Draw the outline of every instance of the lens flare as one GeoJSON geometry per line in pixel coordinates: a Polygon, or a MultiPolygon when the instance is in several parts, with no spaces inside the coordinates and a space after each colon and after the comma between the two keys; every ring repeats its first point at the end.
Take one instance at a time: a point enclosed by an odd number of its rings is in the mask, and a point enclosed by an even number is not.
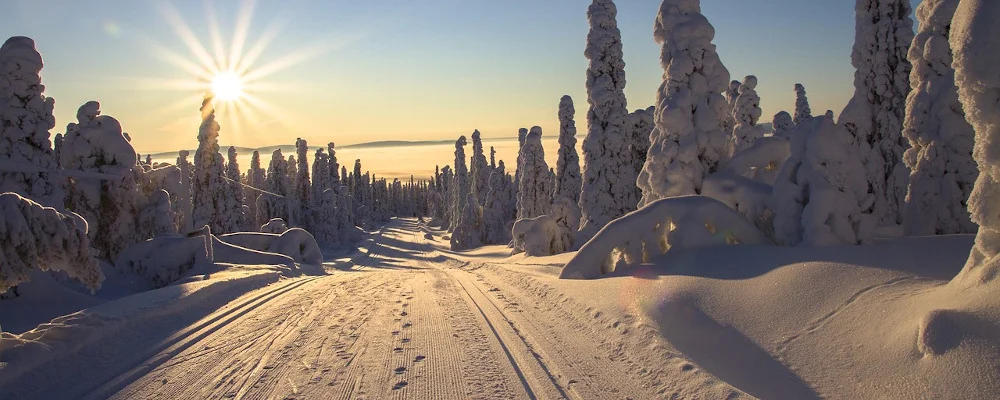
{"type": "Polygon", "coordinates": [[[229,71],[218,74],[214,77],[211,83],[211,91],[215,98],[225,102],[229,102],[239,100],[243,95],[243,83],[241,78],[234,72],[229,71]]]}

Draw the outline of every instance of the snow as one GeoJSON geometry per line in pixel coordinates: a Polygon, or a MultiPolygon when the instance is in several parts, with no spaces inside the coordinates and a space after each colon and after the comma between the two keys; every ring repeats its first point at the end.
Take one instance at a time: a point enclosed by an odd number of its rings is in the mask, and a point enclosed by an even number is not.
{"type": "Polygon", "coordinates": [[[227,193],[227,186],[224,176],[225,162],[220,152],[218,140],[220,127],[215,118],[215,110],[212,97],[207,94],[202,103],[201,109],[202,121],[198,134],[199,146],[194,157],[194,177],[192,181],[192,198],[193,204],[192,221],[195,228],[207,225],[217,232],[224,232],[227,227],[223,226],[223,215],[227,193]]]}
{"type": "Polygon", "coordinates": [[[520,173],[520,179],[518,183],[517,202],[517,219],[534,218],[547,213],[551,203],[550,192],[545,188],[549,170],[544,158],[544,150],[541,142],[542,130],[538,125],[531,128],[519,155],[521,160],[519,167],[520,173]]]}
{"type": "Polygon", "coordinates": [[[489,178],[492,171],[487,163],[486,157],[484,152],[481,135],[480,131],[476,130],[471,134],[473,150],[470,165],[470,190],[476,197],[477,204],[481,206],[485,204],[489,186],[489,178]]]}
{"type": "Polygon", "coordinates": [[[758,182],[773,185],[779,173],[791,154],[790,141],[777,137],[765,137],[755,141],[753,145],[734,155],[732,159],[726,164],[724,170],[746,177],[758,182]]]}
{"type": "Polygon", "coordinates": [[[794,86],[796,97],[794,115],[792,122],[797,125],[812,117],[812,115],[805,89],[803,85],[797,82],[794,86]]]}
{"type": "Polygon", "coordinates": [[[752,245],[770,244],[770,240],[766,237],[743,216],[728,206],[712,198],[703,196],[681,196],[658,200],[608,224],[592,239],[584,244],[576,254],[567,262],[559,277],[565,279],[592,279],[619,269],[623,266],[632,266],[646,262],[671,250],[688,248],[739,244],[752,245]]]}
{"type": "Polygon", "coordinates": [[[760,108],[760,99],[756,92],[757,80],[755,76],[751,75],[745,77],[739,89],[739,95],[736,100],[735,108],[733,111],[733,119],[736,124],[733,129],[733,152],[738,153],[752,146],[755,141],[765,135],[762,127],[756,126],[762,111],[760,108]]]}
{"type": "Polygon", "coordinates": [[[259,231],[263,233],[267,233],[278,234],[285,232],[288,228],[284,220],[277,218],[273,218],[265,224],[260,227],[259,231]]]}
{"type": "Polygon", "coordinates": [[[464,135],[458,138],[455,143],[454,164],[454,176],[453,181],[450,187],[451,192],[449,196],[450,222],[449,231],[454,230],[458,223],[461,215],[464,208],[466,196],[471,191],[470,179],[465,156],[464,147],[468,142],[464,135]]]}
{"type": "Polygon", "coordinates": [[[791,115],[785,111],[780,111],[773,116],[772,123],[772,130],[773,128],[772,136],[788,140],[793,130],[794,124],[791,115]]]}
{"type": "Polygon", "coordinates": [[[654,38],[662,47],[660,63],[664,71],[664,79],[657,92],[655,122],[656,126],[644,167],[637,182],[643,193],[640,206],[647,205],[658,199],[700,193],[705,176],[715,172],[728,160],[731,131],[723,130],[729,105],[723,95],[727,91],[730,76],[728,70],[722,64],[712,42],[715,34],[714,28],[700,12],[700,2],[696,0],[665,0],[661,5],[654,27],[654,38]]]}
{"type": "Polygon", "coordinates": [[[913,66],[910,78],[911,91],[908,98],[903,134],[910,146],[904,154],[903,160],[910,171],[909,186],[903,216],[904,234],[911,235],[974,233],[978,227],[970,221],[967,202],[978,172],[972,153],[975,132],[966,119],[959,100],[952,65],[952,53],[948,43],[951,21],[959,0],[936,0],[922,2],[916,12],[920,29],[909,50],[908,58],[913,66]]]}
{"type": "Polygon", "coordinates": [[[478,204],[474,193],[468,193],[460,216],[450,239],[451,249],[456,251],[473,249],[482,246],[483,242],[483,217],[478,204]]]}
{"type": "Polygon", "coordinates": [[[505,170],[505,163],[501,160],[490,176],[490,185],[486,204],[483,209],[483,227],[484,243],[494,245],[507,243],[511,240],[510,235],[514,214],[516,210],[516,200],[513,200],[515,186],[511,181],[505,170]]]}
{"type": "Polygon", "coordinates": [[[588,130],[582,146],[584,161],[582,175],[583,181],[579,206],[582,212],[580,231],[581,238],[590,238],[608,222],[633,210],[637,201],[634,183],[636,178],[630,145],[633,139],[625,124],[627,106],[624,89],[626,83],[620,31],[617,26],[617,8],[611,0],[594,0],[588,8],[587,16],[590,26],[584,55],[589,61],[586,84],[588,104],[587,123],[588,130]]]}
{"type": "Polygon", "coordinates": [[[558,115],[560,126],[558,141],[559,145],[556,167],[556,177],[554,198],[566,198],[574,202],[579,202],[582,184],[579,156],[576,147],[576,137],[577,132],[574,119],[575,111],[572,98],[565,94],[560,101],[558,115]]]}

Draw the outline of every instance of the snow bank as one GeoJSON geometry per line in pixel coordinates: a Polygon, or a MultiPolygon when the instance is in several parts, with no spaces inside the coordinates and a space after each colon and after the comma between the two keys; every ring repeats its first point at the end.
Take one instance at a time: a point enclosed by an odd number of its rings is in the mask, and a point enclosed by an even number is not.
{"type": "Polygon", "coordinates": [[[260,232],[265,233],[280,234],[288,230],[288,228],[284,220],[280,218],[272,218],[265,224],[260,227],[260,232]]]}
{"type": "Polygon", "coordinates": [[[166,286],[179,279],[186,273],[197,266],[211,265],[215,260],[211,243],[206,235],[185,236],[177,235],[162,235],[145,241],[134,244],[125,249],[115,262],[115,266],[119,271],[130,272],[146,280],[152,289],[166,286]]]}
{"type": "Polygon", "coordinates": [[[763,233],[769,237],[773,237],[773,221],[774,215],[772,203],[772,185],[755,181],[743,176],[725,171],[720,171],[706,178],[703,187],[703,195],[716,199],[742,214],[750,221],[763,233]]]}
{"type": "Polygon", "coordinates": [[[315,238],[308,232],[299,228],[291,228],[280,234],[262,233],[233,233],[219,236],[219,240],[234,245],[266,253],[275,253],[287,256],[296,262],[315,266],[322,264],[323,257],[315,238]]]}
{"type": "Polygon", "coordinates": [[[41,205],[14,193],[2,193],[0,197],[0,293],[28,279],[28,272],[34,269],[57,271],[63,271],[93,291],[99,289],[104,277],[91,253],[86,225],[78,226],[80,219],[41,205]]]}
{"type": "Polygon", "coordinates": [[[560,278],[565,279],[591,279],[616,270],[619,265],[632,265],[645,262],[674,248],[685,248],[740,244],[759,245],[772,243],[742,215],[718,200],[704,196],[682,196],[658,200],[608,224],[591,240],[584,244],[563,269],[560,278]]]}
{"type": "Polygon", "coordinates": [[[791,146],[788,140],[778,137],[767,137],[757,139],[753,145],[737,153],[733,157],[726,165],[725,169],[735,174],[749,178],[755,181],[772,185],[775,181],[779,172],[791,154],[791,146]]]}

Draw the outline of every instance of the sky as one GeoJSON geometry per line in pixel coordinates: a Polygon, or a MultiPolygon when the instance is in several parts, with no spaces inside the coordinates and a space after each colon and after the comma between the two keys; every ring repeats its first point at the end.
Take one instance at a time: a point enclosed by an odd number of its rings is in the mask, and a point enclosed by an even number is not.
{"type": "MultiPolygon", "coordinates": [[[[217,58],[230,65],[234,53],[246,66],[245,99],[218,106],[221,144],[254,147],[293,143],[298,136],[315,145],[332,141],[343,144],[388,140],[431,140],[452,138],[479,129],[485,137],[515,137],[518,128],[540,125],[549,136],[558,131],[557,109],[560,97],[568,93],[575,100],[579,133],[586,133],[585,49],[587,0],[396,0],[184,1],[108,0],[13,0],[0,15],[0,37],[30,36],[46,62],[42,74],[47,96],[56,99],[56,133],[75,120],[77,107],[92,99],[102,103],[102,113],[119,119],[140,153],[196,147],[202,95],[211,85],[196,73],[217,58]]],[[[793,84],[802,83],[806,88],[814,115],[830,109],[838,114],[853,93],[853,68],[849,61],[854,38],[854,2],[847,0],[704,0],[701,10],[716,29],[715,45],[733,80],[756,74],[765,123],[778,111],[794,109],[793,84]]],[[[651,106],[662,77],[658,47],[651,34],[660,0],[618,0],[617,7],[626,65],[626,94],[630,110],[651,106]]]]}

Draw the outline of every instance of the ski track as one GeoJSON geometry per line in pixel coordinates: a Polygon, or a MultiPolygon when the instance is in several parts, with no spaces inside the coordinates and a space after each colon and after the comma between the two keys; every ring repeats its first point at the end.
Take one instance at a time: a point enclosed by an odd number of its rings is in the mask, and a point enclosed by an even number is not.
{"type": "Polygon", "coordinates": [[[155,324],[124,330],[99,348],[88,349],[30,374],[28,382],[49,382],[48,386],[16,391],[25,398],[162,399],[636,399],[690,397],[681,381],[692,382],[730,397],[739,394],[657,340],[655,328],[630,314],[611,316],[580,304],[538,278],[515,272],[500,264],[463,262],[443,257],[428,244],[419,225],[411,220],[397,220],[377,234],[367,256],[349,271],[337,271],[325,276],[284,280],[246,295],[196,321],[184,323],[183,328],[160,333],[158,341],[142,340],[160,326],[155,324]],[[56,378],[69,369],[95,367],[61,385],[56,378]]]}

